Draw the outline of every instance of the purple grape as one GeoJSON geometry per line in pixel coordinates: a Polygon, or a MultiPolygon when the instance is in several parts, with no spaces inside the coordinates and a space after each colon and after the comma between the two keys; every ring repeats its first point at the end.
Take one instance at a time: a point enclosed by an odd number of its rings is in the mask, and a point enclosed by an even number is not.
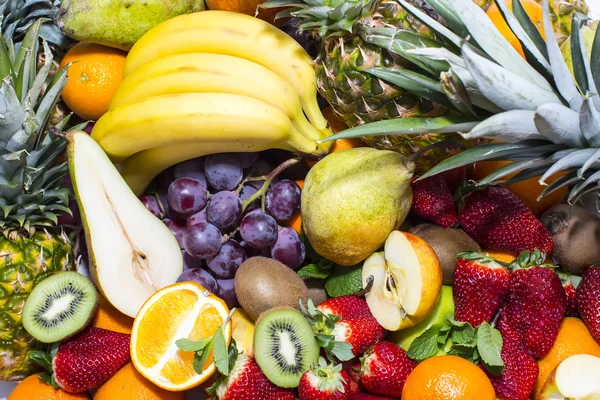
{"type": "Polygon", "coordinates": [[[173,167],[173,174],[175,178],[190,178],[195,179],[202,183],[206,189],[208,186],[207,181],[204,172],[205,159],[202,157],[194,159],[185,161],[173,167]]]}
{"type": "MultiPolygon", "coordinates": [[[[244,185],[240,193],[240,197],[242,201],[244,201],[249,198],[257,192],[259,190],[251,183],[244,185]]],[[[257,199],[250,204],[249,204],[246,210],[250,210],[254,209],[258,207],[260,203],[259,199],[257,199]]]]}
{"type": "Polygon", "coordinates": [[[203,269],[199,268],[193,268],[195,269],[190,269],[182,273],[178,278],[176,282],[181,282],[190,281],[198,283],[206,289],[212,293],[218,292],[218,285],[216,280],[210,273],[203,269]]]}
{"type": "Polygon", "coordinates": [[[243,177],[243,171],[239,160],[235,156],[228,154],[216,154],[214,155],[207,156],[205,163],[205,172],[206,178],[210,186],[218,191],[225,190],[233,190],[239,185],[243,177]]]}
{"type": "Polygon", "coordinates": [[[234,283],[235,279],[217,279],[217,284],[218,286],[216,295],[225,301],[225,302],[229,308],[237,307],[239,305],[235,291],[234,283]]]}
{"type": "Polygon", "coordinates": [[[185,250],[192,256],[201,259],[208,259],[216,256],[221,248],[221,232],[214,225],[206,223],[206,224],[201,223],[192,226],[185,233],[183,242],[185,250]]]}
{"type": "Polygon", "coordinates": [[[203,261],[199,259],[195,258],[190,255],[184,250],[182,250],[183,266],[184,271],[186,271],[190,269],[198,268],[202,268],[203,266],[203,261]]]}
{"type": "Polygon", "coordinates": [[[304,261],[306,252],[304,244],[295,230],[286,226],[278,232],[278,236],[276,242],[271,246],[270,251],[271,258],[272,258],[284,264],[293,269],[295,269],[301,265],[304,261]]]}
{"type": "Polygon", "coordinates": [[[214,274],[216,276],[220,278],[233,278],[238,268],[247,258],[244,248],[235,240],[230,240],[223,244],[218,254],[214,258],[207,260],[207,266],[214,274]]]}
{"type": "Polygon", "coordinates": [[[140,200],[149,211],[154,215],[159,218],[163,216],[157,199],[155,195],[144,195],[140,196],[140,200]]]}
{"type": "Polygon", "coordinates": [[[95,125],[95,122],[88,122],[84,128],[83,129],[86,133],[91,134],[95,125]]]}
{"type": "Polygon", "coordinates": [[[77,226],[81,225],[81,217],[77,202],[74,198],[69,198],[68,208],[72,211],[72,215],[66,213],[58,216],[58,226],[77,226]]]}
{"type": "Polygon", "coordinates": [[[278,233],[277,224],[275,220],[270,215],[260,212],[252,212],[243,217],[240,227],[240,232],[241,236],[246,243],[252,247],[260,249],[270,246],[276,242],[278,233]]]}
{"type": "Polygon", "coordinates": [[[206,223],[208,222],[206,216],[206,208],[205,208],[199,212],[188,217],[186,221],[186,224],[188,228],[194,225],[201,223],[206,223]]]}
{"type": "Polygon", "coordinates": [[[187,230],[185,223],[182,221],[169,218],[164,218],[162,221],[164,222],[174,235],[181,249],[185,248],[184,247],[184,236],[187,230]]]}
{"type": "Polygon", "coordinates": [[[207,198],[207,191],[205,186],[197,180],[190,178],[178,178],[170,184],[168,191],[168,203],[170,208],[175,211],[182,214],[189,215],[199,212],[206,206],[207,198]]]}
{"type": "Polygon", "coordinates": [[[259,153],[253,152],[249,152],[247,153],[237,153],[236,155],[239,161],[242,168],[245,169],[249,168],[257,161],[259,157],[259,153]]]}
{"type": "Polygon", "coordinates": [[[261,160],[257,160],[254,164],[250,170],[251,176],[261,176],[269,174],[273,169],[273,168],[267,161],[261,160]]]}
{"type": "Polygon", "coordinates": [[[301,190],[299,186],[296,182],[286,179],[284,179],[271,186],[267,194],[265,203],[267,212],[278,221],[284,221],[289,219],[300,209],[301,199],[301,190]]]}
{"type": "Polygon", "coordinates": [[[242,213],[242,202],[239,197],[235,193],[228,191],[221,191],[214,195],[209,201],[206,208],[206,213],[207,221],[213,224],[223,232],[225,232],[235,226],[242,213]]]}

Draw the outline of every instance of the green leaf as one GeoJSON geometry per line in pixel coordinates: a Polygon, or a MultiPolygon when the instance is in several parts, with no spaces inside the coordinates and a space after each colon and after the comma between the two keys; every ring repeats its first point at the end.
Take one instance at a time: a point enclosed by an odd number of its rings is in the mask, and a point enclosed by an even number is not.
{"type": "Polygon", "coordinates": [[[447,72],[441,72],[441,86],[444,93],[450,101],[453,107],[462,113],[462,114],[469,115],[474,119],[478,119],[477,113],[475,111],[472,103],[465,86],[457,74],[451,69],[447,72]]]}
{"type": "Polygon", "coordinates": [[[318,264],[312,263],[304,267],[297,272],[298,276],[302,279],[325,279],[329,277],[331,273],[331,263],[325,266],[321,264],[327,264],[325,259],[325,263],[319,262],[318,264]]]}
{"type": "Polygon", "coordinates": [[[407,352],[408,357],[416,361],[421,361],[433,357],[439,353],[439,347],[438,336],[440,332],[440,326],[434,325],[425,331],[412,342],[407,352]]]}
{"type": "Polygon", "coordinates": [[[211,340],[207,346],[202,350],[197,352],[194,358],[193,363],[193,367],[197,374],[202,374],[204,370],[204,366],[207,360],[213,349],[213,345],[214,341],[211,340]]]}
{"type": "MultiPolygon", "coordinates": [[[[397,0],[403,7],[420,20],[426,25],[441,36],[445,37],[448,40],[459,48],[463,39],[435,20],[429,16],[424,12],[415,7],[410,3],[406,0],[397,0]]],[[[464,23],[464,19],[462,22],[464,23]]]]}
{"type": "Polygon", "coordinates": [[[336,297],[353,294],[358,292],[363,289],[362,280],[362,266],[356,267],[335,267],[332,274],[327,280],[325,284],[325,288],[329,296],[336,297]]]}
{"type": "Polygon", "coordinates": [[[10,59],[7,48],[3,39],[0,36],[0,82],[6,78],[11,75],[12,67],[10,59]]]}
{"type": "Polygon", "coordinates": [[[468,133],[462,136],[466,139],[491,138],[503,141],[515,142],[516,140],[539,139],[545,139],[544,136],[540,135],[535,125],[535,111],[527,110],[511,110],[494,115],[488,118],[476,126],[468,133]]]}
{"type": "Polygon", "coordinates": [[[429,5],[440,15],[453,32],[464,38],[468,36],[468,31],[465,26],[461,20],[460,16],[455,13],[449,2],[453,0],[428,0],[427,3],[429,5]]]}
{"type": "Polygon", "coordinates": [[[52,372],[52,357],[50,353],[43,351],[35,350],[30,352],[29,356],[30,360],[32,360],[41,366],[44,370],[48,372],[52,372]]]}
{"type": "Polygon", "coordinates": [[[224,333],[221,326],[217,331],[214,337],[214,356],[215,364],[220,373],[228,377],[230,371],[229,370],[230,363],[228,358],[229,354],[224,333]]]}
{"type": "Polygon", "coordinates": [[[346,342],[336,341],[331,348],[332,354],[340,361],[349,361],[355,357],[352,351],[352,345],[346,342]]]}
{"type": "Polygon", "coordinates": [[[502,343],[502,337],[501,333],[487,322],[484,322],[477,327],[477,349],[482,360],[485,365],[487,370],[491,373],[498,376],[501,375],[504,367],[504,363],[501,357],[502,343]]]}
{"type": "Polygon", "coordinates": [[[197,340],[192,340],[185,338],[176,340],[176,344],[179,349],[186,352],[197,352],[201,350],[205,349],[208,344],[213,338],[204,338],[197,340]]]}
{"type": "Polygon", "coordinates": [[[571,26],[572,31],[571,40],[571,47],[573,71],[575,78],[581,92],[586,93],[589,91],[595,91],[596,89],[593,84],[593,80],[584,40],[582,27],[589,21],[588,17],[578,12],[573,14],[571,26]]]}
{"type": "Polygon", "coordinates": [[[531,20],[520,0],[512,0],[513,10],[514,15],[517,19],[529,38],[533,43],[546,60],[548,60],[548,54],[545,41],[535,25],[531,20]]]}
{"type": "Polygon", "coordinates": [[[474,347],[477,343],[476,338],[475,331],[471,325],[469,324],[461,327],[453,329],[451,337],[452,342],[457,345],[461,345],[470,347],[474,347]]]}
{"type": "Polygon", "coordinates": [[[590,62],[590,67],[593,74],[593,79],[596,87],[599,92],[600,90],[600,24],[596,30],[594,40],[592,47],[590,62]]]}

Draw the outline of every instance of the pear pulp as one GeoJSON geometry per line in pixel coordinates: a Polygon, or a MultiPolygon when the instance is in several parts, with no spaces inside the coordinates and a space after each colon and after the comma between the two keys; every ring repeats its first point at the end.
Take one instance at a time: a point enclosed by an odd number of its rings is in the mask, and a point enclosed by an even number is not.
{"type": "Polygon", "coordinates": [[[174,236],[164,223],[154,216],[141,202],[130,189],[99,145],[86,132],[77,131],[68,133],[68,158],[71,178],[82,219],[89,256],[90,275],[98,288],[110,303],[121,312],[134,318],[144,302],[156,291],[175,282],[183,270],[183,262],[180,248],[174,236]]]}
{"type": "Polygon", "coordinates": [[[409,212],[412,200],[412,191],[410,185],[414,164],[398,153],[365,147],[351,149],[330,154],[313,166],[307,175],[302,193],[302,215],[303,229],[312,246],[318,254],[342,266],[351,266],[361,262],[382,246],[389,234],[400,226],[409,212]]]}
{"type": "Polygon", "coordinates": [[[56,24],[66,35],[79,41],[97,43],[125,50],[130,50],[134,43],[153,27],[167,20],[180,15],[205,10],[204,0],[130,0],[126,1],[116,0],[63,0],[60,8],[56,15],[56,24]]]}

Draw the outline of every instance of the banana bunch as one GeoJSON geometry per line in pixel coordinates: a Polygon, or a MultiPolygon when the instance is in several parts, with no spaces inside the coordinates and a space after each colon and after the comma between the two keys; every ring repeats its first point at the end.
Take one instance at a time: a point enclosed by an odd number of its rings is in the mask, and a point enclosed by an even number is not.
{"type": "Polygon", "coordinates": [[[204,11],[173,18],[153,28],[136,43],[127,57],[124,79],[112,100],[109,110],[95,125],[92,136],[119,167],[121,173],[134,192],[141,193],[155,176],[170,166],[189,159],[221,152],[252,152],[275,148],[316,156],[326,154],[331,144],[316,144],[332,132],[317,103],[316,80],[311,58],[296,41],[275,27],[259,19],[242,14],[222,11],[204,11]]]}

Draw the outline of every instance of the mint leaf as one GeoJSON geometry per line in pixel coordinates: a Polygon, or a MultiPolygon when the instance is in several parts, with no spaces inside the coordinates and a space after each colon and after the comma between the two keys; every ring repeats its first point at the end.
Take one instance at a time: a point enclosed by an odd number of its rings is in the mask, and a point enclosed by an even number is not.
{"type": "Polygon", "coordinates": [[[229,353],[226,342],[222,326],[217,331],[214,337],[214,358],[216,367],[222,375],[229,376],[229,353]]]}
{"type": "Polygon", "coordinates": [[[502,338],[501,333],[487,322],[484,322],[477,327],[477,350],[487,370],[491,373],[498,376],[501,375],[504,367],[504,363],[501,357],[502,343],[502,338]]]}
{"type": "Polygon", "coordinates": [[[476,343],[476,338],[475,331],[471,325],[467,323],[467,324],[461,327],[456,327],[453,329],[451,338],[454,343],[461,345],[465,345],[469,347],[475,347],[476,343]]]}
{"type": "Polygon", "coordinates": [[[305,280],[308,279],[325,279],[329,277],[331,273],[331,263],[326,267],[322,261],[317,264],[313,263],[306,266],[299,270],[297,273],[300,278],[305,280]]]}
{"type": "Polygon", "coordinates": [[[417,337],[411,344],[407,353],[408,357],[416,361],[422,361],[436,355],[439,351],[438,335],[439,335],[441,327],[434,325],[417,337]]]}
{"type": "Polygon", "coordinates": [[[197,340],[192,340],[185,338],[176,340],[176,344],[179,349],[186,352],[196,352],[201,350],[205,348],[212,339],[213,338],[204,338],[197,340]]]}
{"type": "Polygon", "coordinates": [[[211,340],[205,348],[197,352],[194,358],[193,363],[193,367],[196,373],[201,374],[203,373],[204,366],[213,348],[213,341],[211,340]]]}
{"type": "Polygon", "coordinates": [[[457,321],[451,316],[447,316],[446,319],[447,322],[451,327],[456,328],[462,328],[467,325],[469,326],[471,325],[467,322],[457,321]]]}
{"type": "Polygon", "coordinates": [[[354,267],[344,267],[336,266],[333,270],[331,275],[325,284],[325,288],[329,296],[336,297],[353,294],[358,292],[363,289],[362,280],[362,266],[354,267]]]}

